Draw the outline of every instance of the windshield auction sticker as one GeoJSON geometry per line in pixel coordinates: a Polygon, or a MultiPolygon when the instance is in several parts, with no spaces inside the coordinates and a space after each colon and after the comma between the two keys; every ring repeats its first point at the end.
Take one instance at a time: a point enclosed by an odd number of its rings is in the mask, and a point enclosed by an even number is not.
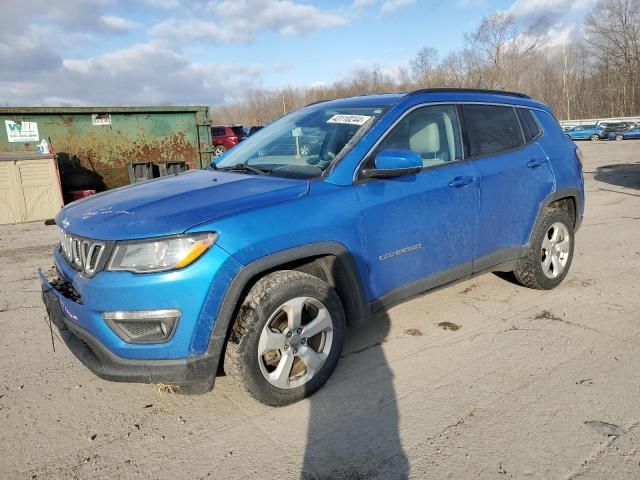
{"type": "Polygon", "coordinates": [[[372,116],[341,114],[337,114],[330,118],[326,123],[332,123],[345,124],[358,125],[360,126],[366,123],[372,116]]]}

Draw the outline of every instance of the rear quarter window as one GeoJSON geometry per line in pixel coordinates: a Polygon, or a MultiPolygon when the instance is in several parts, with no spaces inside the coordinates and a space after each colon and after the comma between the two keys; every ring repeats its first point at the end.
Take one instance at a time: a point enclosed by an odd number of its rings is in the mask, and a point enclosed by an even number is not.
{"type": "Polygon", "coordinates": [[[212,130],[212,135],[215,136],[224,136],[226,133],[225,128],[213,127],[212,130]]]}
{"type": "Polygon", "coordinates": [[[517,112],[522,128],[526,143],[536,138],[541,132],[540,128],[533,115],[531,111],[527,109],[523,108],[518,108],[517,112]]]}
{"type": "Polygon", "coordinates": [[[514,149],[524,144],[523,133],[514,108],[505,106],[481,105],[470,105],[462,105],[470,158],[498,153],[514,149]]]}

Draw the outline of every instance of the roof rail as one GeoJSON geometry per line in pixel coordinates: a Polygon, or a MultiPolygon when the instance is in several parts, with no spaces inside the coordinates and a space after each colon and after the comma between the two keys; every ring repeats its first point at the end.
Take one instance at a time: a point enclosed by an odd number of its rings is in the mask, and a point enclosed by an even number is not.
{"type": "MultiPolygon", "coordinates": [[[[380,95],[399,95],[406,94],[406,92],[375,92],[373,93],[363,94],[359,95],[355,95],[347,98],[356,98],[373,96],[380,95]]],[[[321,103],[327,102],[335,100],[340,100],[348,97],[336,97],[338,98],[333,98],[315,101],[308,104],[303,107],[304,108],[321,103]]]]}
{"type": "Polygon", "coordinates": [[[331,101],[331,99],[325,99],[323,100],[319,100],[312,102],[308,104],[301,108],[305,108],[314,105],[326,102],[331,101]]]}
{"type": "Polygon", "coordinates": [[[418,94],[431,93],[444,93],[449,92],[456,93],[454,92],[471,93],[481,93],[497,95],[512,96],[522,98],[530,99],[531,97],[527,95],[522,93],[499,90],[486,89],[466,88],[427,88],[425,89],[421,89],[410,92],[406,95],[409,96],[418,94]]]}

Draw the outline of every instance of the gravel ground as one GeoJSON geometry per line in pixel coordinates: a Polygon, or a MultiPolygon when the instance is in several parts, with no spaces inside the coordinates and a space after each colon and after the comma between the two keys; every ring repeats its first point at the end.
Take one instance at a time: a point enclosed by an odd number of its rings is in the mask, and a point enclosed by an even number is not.
{"type": "Polygon", "coordinates": [[[640,141],[583,143],[588,210],[579,234],[572,269],[563,285],[551,292],[527,290],[491,273],[401,304],[375,320],[369,328],[351,331],[344,356],[330,382],[313,398],[278,410],[260,405],[240,392],[228,377],[219,378],[214,392],[203,396],[181,396],[158,392],[151,386],[103,382],[90,373],[58,342],[53,353],[35,268],[50,266],[50,251],[56,240],[55,228],[37,224],[0,227],[0,448],[0,478],[267,478],[344,479],[443,478],[640,479],[640,217],[640,141]]]}

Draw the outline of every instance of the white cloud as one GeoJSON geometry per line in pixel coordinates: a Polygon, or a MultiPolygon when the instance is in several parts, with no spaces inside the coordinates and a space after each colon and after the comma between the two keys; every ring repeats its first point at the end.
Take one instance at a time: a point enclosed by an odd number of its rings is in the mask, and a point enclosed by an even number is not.
{"type": "Polygon", "coordinates": [[[153,26],[150,31],[150,35],[163,39],[168,39],[172,40],[181,39],[197,39],[208,40],[217,43],[226,43],[234,41],[248,41],[249,37],[245,31],[221,27],[215,23],[207,21],[195,19],[181,20],[175,19],[171,19],[159,23],[153,26]]]}
{"type": "Polygon", "coordinates": [[[223,102],[228,96],[236,95],[258,85],[265,70],[261,65],[240,66],[206,63],[193,63],[179,52],[155,43],[144,43],[84,60],[66,60],[50,69],[32,73],[29,79],[7,78],[0,74],[0,103],[17,104],[52,104],[69,103],[81,105],[128,104],[211,104],[223,102]]]}
{"type": "Polygon", "coordinates": [[[150,33],[155,37],[174,40],[187,38],[208,40],[217,43],[239,42],[247,43],[253,40],[261,31],[270,31],[284,36],[303,35],[319,30],[345,25],[348,21],[346,17],[338,13],[320,10],[314,6],[298,3],[288,0],[225,0],[213,5],[211,10],[216,20],[203,20],[199,18],[172,19],[161,22],[152,27],[150,33]]]}
{"type": "Polygon", "coordinates": [[[180,0],[144,0],[146,4],[152,7],[167,9],[171,9],[179,7],[181,3],[180,0]]]}
{"type": "Polygon", "coordinates": [[[559,23],[550,27],[547,33],[547,45],[551,47],[556,47],[566,45],[575,40],[575,37],[580,33],[576,26],[572,24],[559,23]]]}
{"type": "Polygon", "coordinates": [[[104,15],[99,18],[106,27],[110,30],[117,32],[127,32],[141,27],[141,25],[131,20],[116,16],[110,15],[104,15]]]}
{"type": "MultiPolygon", "coordinates": [[[[219,44],[251,42],[265,32],[285,36],[298,36],[347,24],[350,20],[352,0],[345,0],[342,7],[327,7],[319,2],[313,5],[304,0],[204,0],[195,2],[183,0],[142,0],[157,25],[141,25],[129,18],[130,3],[123,0],[67,0],[60,2],[45,0],[22,0],[8,2],[0,16],[0,104],[35,105],[77,104],[81,105],[182,103],[213,104],[240,97],[248,89],[261,87],[264,76],[281,70],[284,66],[237,65],[193,58],[193,50],[182,46],[206,44],[187,40],[204,40],[219,44]],[[86,57],[92,47],[108,45],[111,36],[145,28],[149,37],[146,41],[86,57]]],[[[374,0],[355,0],[362,5],[374,0]]]]}
{"type": "MultiPolygon", "coordinates": [[[[47,105],[68,104],[90,105],[111,104],[154,104],[163,103],[214,104],[242,95],[247,89],[260,87],[263,76],[271,71],[259,65],[230,65],[218,62],[204,62],[185,56],[179,42],[161,42],[154,39],[89,57],[70,57],[69,52],[83,52],[77,47],[108,42],[109,36],[143,28],[135,22],[116,13],[126,12],[128,7],[124,0],[66,0],[60,3],[47,0],[22,0],[8,3],[0,17],[0,104],[21,105],[47,105]]],[[[324,14],[313,7],[309,8],[288,2],[291,12],[273,11],[265,19],[272,30],[283,34],[313,27],[307,23],[310,18],[316,20],[315,26],[324,27],[341,20],[324,14]]],[[[185,28],[227,41],[239,38],[231,29],[241,27],[239,22],[227,22],[223,15],[217,17],[224,27],[219,32],[207,22],[168,23],[166,28],[173,27],[177,34],[187,36],[180,28],[185,28]]],[[[195,17],[200,9],[209,7],[209,18],[214,12],[212,4],[195,3],[180,8],[179,16],[195,17]]],[[[263,28],[261,24],[252,24],[240,31],[243,39],[250,40],[263,28]]],[[[145,0],[168,8],[177,7],[179,0],[145,0]]]]}
{"type": "Polygon", "coordinates": [[[382,4],[381,9],[381,13],[391,13],[402,8],[409,6],[414,4],[416,0],[387,0],[382,4]]]}
{"type": "Polygon", "coordinates": [[[516,0],[505,12],[517,18],[521,18],[531,16],[541,17],[547,15],[568,13],[568,12],[585,10],[594,4],[596,0],[516,0]]]}
{"type": "Polygon", "coordinates": [[[368,7],[375,4],[378,0],[353,0],[352,4],[352,8],[355,9],[360,9],[368,7]]]}
{"type": "Polygon", "coordinates": [[[463,8],[468,7],[475,8],[483,6],[486,4],[486,0],[456,0],[456,5],[463,8]]]}

